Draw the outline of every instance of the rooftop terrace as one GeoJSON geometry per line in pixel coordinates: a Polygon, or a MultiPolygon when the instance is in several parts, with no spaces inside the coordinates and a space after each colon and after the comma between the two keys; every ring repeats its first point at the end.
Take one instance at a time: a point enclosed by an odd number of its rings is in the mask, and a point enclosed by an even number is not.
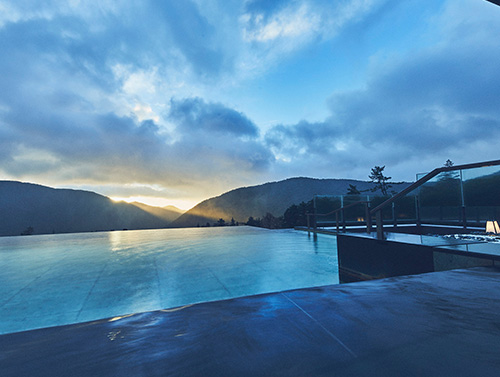
{"type": "Polygon", "coordinates": [[[498,346],[500,342],[500,270],[496,268],[474,268],[401,277],[343,285],[336,285],[239,298],[80,324],[9,334],[0,336],[0,368],[3,376],[115,376],[122,375],[145,376],[333,376],[498,376],[500,365],[498,346]]]}
{"type": "MultiPolygon", "coordinates": [[[[416,226],[397,224],[396,208],[381,204],[370,211],[368,203],[364,209],[368,216],[367,233],[352,234],[339,232],[338,218],[335,231],[316,227],[304,230],[315,232],[315,237],[299,239],[287,231],[265,233],[278,239],[262,244],[262,230],[258,230],[261,248],[255,248],[256,239],[248,240],[244,255],[232,252],[241,248],[241,239],[248,230],[238,230],[238,237],[229,239],[227,233],[213,248],[215,259],[200,257],[204,252],[190,252],[181,258],[197,256],[193,267],[169,292],[181,292],[191,279],[207,269],[211,280],[227,300],[204,302],[190,301],[188,305],[178,307],[166,306],[159,289],[157,304],[166,309],[0,335],[0,370],[3,376],[119,376],[254,376],[258,375],[289,376],[495,376],[499,374],[500,314],[500,245],[477,240],[426,235],[427,227],[421,221],[427,207],[427,217],[438,215],[441,222],[444,211],[436,208],[449,193],[454,193],[456,199],[446,204],[456,216],[447,224],[432,224],[437,233],[449,230],[471,231],[471,214],[475,214],[473,224],[481,224],[485,216],[496,216],[500,207],[498,202],[483,204],[484,195],[467,195],[484,188],[476,182],[496,182],[500,176],[497,160],[493,167],[468,176],[460,169],[460,176],[450,175],[451,169],[440,171],[427,187],[427,198],[421,192],[417,204],[402,208],[414,210],[416,226]],[[336,233],[340,279],[369,280],[341,285],[335,284],[308,288],[338,271],[330,267],[322,268],[323,262],[332,261],[331,248],[321,248],[316,233],[336,233]],[[260,291],[250,284],[251,292],[239,289],[240,280],[252,281],[256,275],[261,277],[260,291]],[[227,283],[219,272],[221,265],[232,272],[227,283]],[[375,214],[377,222],[376,232],[371,232],[371,214],[375,214]],[[441,187],[449,189],[443,196],[435,189],[441,187]],[[273,288],[276,293],[252,295],[273,288]],[[290,290],[294,285],[307,288],[290,290]]],[[[110,246],[106,262],[91,282],[98,287],[103,272],[122,263],[134,270],[137,263],[136,249],[112,236],[110,246]]],[[[163,258],[176,256],[177,246],[166,254],[155,246],[149,262],[153,264],[158,287],[165,287],[161,273],[178,275],[187,265],[176,263],[171,270],[158,263],[163,258]]],[[[46,267],[41,276],[59,274],[58,270],[46,267]]],[[[30,278],[27,287],[37,288],[39,278],[30,278]]],[[[204,251],[207,247],[205,239],[201,237],[199,245],[204,251]]],[[[88,300],[83,299],[82,313],[88,300]]]]}

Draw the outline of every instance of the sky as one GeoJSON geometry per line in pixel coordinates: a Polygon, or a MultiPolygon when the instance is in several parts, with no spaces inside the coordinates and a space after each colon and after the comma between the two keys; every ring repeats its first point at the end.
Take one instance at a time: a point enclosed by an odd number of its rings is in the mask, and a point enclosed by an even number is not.
{"type": "Polygon", "coordinates": [[[448,158],[457,164],[500,159],[500,7],[483,0],[102,0],[98,2],[89,0],[0,0],[0,179],[24,181],[56,187],[91,190],[114,198],[162,206],[171,204],[186,210],[203,200],[235,188],[295,177],[367,179],[372,167],[382,165],[394,181],[415,181],[415,175],[442,166],[448,158]]]}

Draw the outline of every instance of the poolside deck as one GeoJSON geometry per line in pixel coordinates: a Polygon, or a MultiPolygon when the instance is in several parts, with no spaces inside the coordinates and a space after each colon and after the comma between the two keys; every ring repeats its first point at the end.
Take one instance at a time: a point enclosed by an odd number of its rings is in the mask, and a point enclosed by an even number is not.
{"type": "Polygon", "coordinates": [[[182,308],[138,314],[120,319],[99,321],[0,335],[0,369],[2,376],[274,376],[471,376],[498,376],[500,372],[500,269],[493,267],[447,271],[364,282],[282,292],[193,305],[182,308]]]}

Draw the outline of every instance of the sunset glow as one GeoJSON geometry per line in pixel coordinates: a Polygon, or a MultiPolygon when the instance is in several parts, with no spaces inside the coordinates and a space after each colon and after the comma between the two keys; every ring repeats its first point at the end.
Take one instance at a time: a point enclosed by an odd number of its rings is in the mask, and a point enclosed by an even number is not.
{"type": "Polygon", "coordinates": [[[110,197],[113,201],[118,202],[122,201],[129,203],[137,202],[157,207],[165,207],[170,205],[176,207],[181,210],[186,211],[195,206],[197,203],[196,201],[192,201],[179,199],[173,199],[157,197],[136,196],[134,197],[110,197]]]}
{"type": "Polygon", "coordinates": [[[426,0],[422,1],[364,0],[322,1],[318,0],[268,1],[263,0],[140,2],[117,1],[100,3],[47,1],[34,4],[26,1],[0,0],[0,178],[94,191],[116,199],[162,206],[169,204],[186,209],[203,200],[233,189],[298,176],[322,178],[350,178],[367,180],[370,169],[376,165],[384,166],[395,181],[414,180],[416,172],[425,172],[442,165],[448,158],[457,164],[499,158],[500,132],[500,69],[500,7],[483,0],[426,0]]]}

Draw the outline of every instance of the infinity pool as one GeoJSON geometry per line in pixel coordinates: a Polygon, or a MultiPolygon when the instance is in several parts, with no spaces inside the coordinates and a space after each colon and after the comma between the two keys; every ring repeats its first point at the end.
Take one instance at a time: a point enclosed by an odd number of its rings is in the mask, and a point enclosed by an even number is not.
{"type": "Polygon", "coordinates": [[[225,227],[105,232],[0,238],[0,334],[87,321],[208,301],[338,283],[338,268],[335,237],[319,235],[317,240],[303,232],[288,230],[270,230],[248,227],[225,227]]]}

